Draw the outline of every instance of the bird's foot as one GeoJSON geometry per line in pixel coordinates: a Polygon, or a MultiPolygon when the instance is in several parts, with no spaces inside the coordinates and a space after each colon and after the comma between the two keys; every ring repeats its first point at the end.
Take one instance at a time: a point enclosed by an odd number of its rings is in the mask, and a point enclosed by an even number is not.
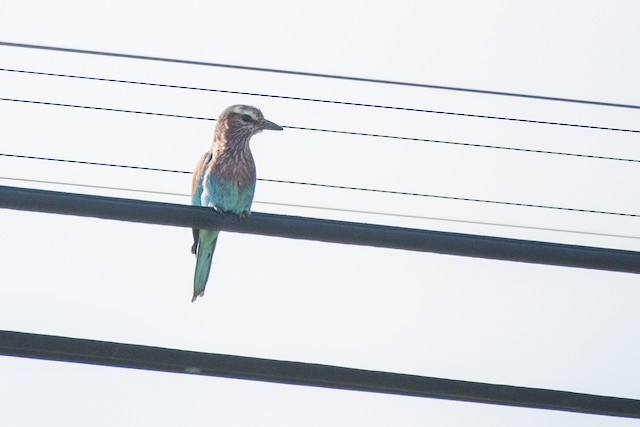
{"type": "Polygon", "coordinates": [[[236,212],[226,211],[216,207],[212,207],[216,212],[222,216],[229,217],[236,217],[245,218],[249,216],[250,216],[251,212],[250,210],[245,210],[240,212],[236,212]]]}
{"type": "Polygon", "coordinates": [[[214,210],[220,215],[224,216],[228,216],[233,215],[231,212],[225,211],[217,207],[213,207],[214,210]]]}

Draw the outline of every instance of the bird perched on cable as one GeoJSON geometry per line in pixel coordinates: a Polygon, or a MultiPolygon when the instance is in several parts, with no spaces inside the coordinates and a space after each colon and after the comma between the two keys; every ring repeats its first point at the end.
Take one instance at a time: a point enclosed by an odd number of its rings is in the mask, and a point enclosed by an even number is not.
{"type": "MultiPolygon", "coordinates": [[[[211,207],[222,213],[228,213],[244,216],[249,216],[256,183],[256,168],[249,144],[252,136],[264,130],[283,130],[281,126],[265,119],[261,111],[253,106],[241,105],[233,105],[224,110],[219,116],[215,129],[213,142],[210,150],[201,157],[193,174],[192,183],[192,205],[211,207]]],[[[220,230],[193,229],[194,242],[191,251],[197,256],[194,280],[194,291],[192,301],[203,295],[211,267],[212,257],[220,230]]]]}

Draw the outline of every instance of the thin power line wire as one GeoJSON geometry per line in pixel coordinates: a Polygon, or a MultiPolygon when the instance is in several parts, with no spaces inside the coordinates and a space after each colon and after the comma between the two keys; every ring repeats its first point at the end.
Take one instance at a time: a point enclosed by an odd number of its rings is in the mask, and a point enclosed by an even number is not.
{"type": "MultiPolygon", "coordinates": [[[[162,191],[128,188],[124,187],[106,186],[57,181],[45,180],[0,176],[0,180],[5,180],[9,181],[30,183],[51,185],[70,186],[70,187],[94,189],[102,190],[119,191],[159,195],[182,197],[190,197],[190,195],[186,193],[181,193],[162,191]]],[[[254,203],[271,204],[268,202],[264,202],[254,201],[254,203]]]]}
{"type": "Polygon", "coordinates": [[[0,98],[0,101],[15,102],[20,103],[42,105],[48,106],[65,107],[102,111],[116,112],[137,114],[144,115],[177,118],[212,121],[216,121],[216,118],[201,117],[195,116],[171,114],[167,113],[148,112],[136,110],[119,109],[104,107],[88,106],[73,104],[58,103],[42,101],[29,100],[10,98],[0,98]]]}
{"type": "Polygon", "coordinates": [[[631,217],[640,217],[640,214],[634,214],[618,212],[595,210],[547,205],[502,201],[462,197],[430,194],[378,189],[327,184],[302,182],[262,178],[261,181],[268,182],[298,185],[305,185],[315,187],[348,190],[378,193],[407,196],[412,196],[447,200],[469,202],[492,204],[499,205],[557,210],[585,213],[607,215],[631,217]]]}
{"type": "Polygon", "coordinates": [[[196,87],[165,84],[146,82],[74,75],[11,69],[5,68],[0,68],[0,71],[44,76],[68,78],[96,81],[137,85],[212,92],[248,96],[261,97],[331,104],[403,111],[435,114],[465,117],[518,122],[584,128],[591,129],[640,133],[640,130],[635,130],[567,123],[495,116],[464,113],[425,109],[362,103],[311,98],[237,91],[196,87]]]}
{"type": "MultiPolygon", "coordinates": [[[[264,178],[258,178],[258,181],[282,184],[294,185],[333,189],[364,192],[438,199],[467,202],[481,203],[519,207],[535,208],[564,211],[583,213],[629,217],[640,218],[640,214],[586,209],[514,202],[483,199],[421,193],[379,189],[319,183],[303,182],[299,181],[264,178]]],[[[0,157],[16,158],[57,162],[121,168],[171,173],[190,174],[191,172],[186,171],[116,164],[63,159],[12,154],[4,153],[0,153],[0,157]]]]}
{"type": "Polygon", "coordinates": [[[353,81],[367,83],[391,85],[471,93],[487,95],[514,97],[547,101],[582,104],[631,109],[640,109],[640,105],[618,103],[547,96],[500,91],[418,83],[381,79],[350,76],[269,68],[228,64],[172,58],[92,50],[10,42],[0,41],[0,46],[28,49],[44,50],[77,54],[112,57],[118,58],[202,66],[261,72],[308,77],[353,81]]]}
{"type": "Polygon", "coordinates": [[[7,153],[0,153],[0,157],[17,158],[17,159],[36,160],[65,163],[95,166],[118,168],[139,170],[148,171],[168,173],[187,174],[191,174],[192,172],[180,170],[150,167],[131,165],[116,164],[112,163],[96,162],[80,160],[55,158],[7,153]]]}
{"type": "MultiPolygon", "coordinates": [[[[465,220],[446,218],[375,211],[350,209],[311,205],[254,200],[254,204],[283,207],[330,211],[334,212],[351,213],[413,219],[436,221],[455,223],[509,228],[551,232],[567,233],[572,234],[614,238],[633,239],[640,240],[640,236],[626,235],[554,228],[529,226],[513,224],[465,220]]],[[[79,188],[86,188],[104,190],[129,192],[190,198],[191,194],[141,189],[84,184],[65,182],[0,176],[0,180],[41,184],[67,186],[79,188]]]]}
{"type": "Polygon", "coordinates": [[[562,152],[513,147],[508,147],[492,145],[470,143],[421,138],[389,135],[335,130],[304,127],[290,126],[282,126],[288,129],[341,134],[345,135],[369,137],[387,139],[399,140],[415,142],[424,142],[458,146],[478,148],[494,149],[508,151],[548,155],[554,155],[601,160],[621,161],[625,162],[640,163],[640,160],[617,157],[562,152]]]}
{"type": "MultiPolygon", "coordinates": [[[[640,160],[626,158],[573,153],[531,149],[459,142],[420,138],[358,132],[284,125],[283,128],[287,129],[354,136],[370,137],[374,138],[433,143],[449,145],[502,150],[529,153],[548,155],[554,155],[601,160],[606,160],[636,163],[640,163],[640,160]]],[[[181,115],[165,113],[150,112],[135,110],[121,109],[70,104],[9,98],[0,98],[0,101],[13,102],[49,106],[75,108],[102,111],[126,113],[154,116],[212,121],[216,121],[218,119],[208,117],[181,115]]]]}

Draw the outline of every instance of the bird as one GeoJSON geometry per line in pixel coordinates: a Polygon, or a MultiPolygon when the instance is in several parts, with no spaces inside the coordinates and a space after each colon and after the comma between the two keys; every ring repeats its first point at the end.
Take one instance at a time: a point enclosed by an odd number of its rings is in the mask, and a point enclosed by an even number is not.
{"type": "MultiPolygon", "coordinates": [[[[192,177],[192,205],[210,207],[223,214],[233,214],[244,217],[249,216],[256,186],[256,168],[249,144],[252,137],[264,130],[273,130],[282,131],[282,127],[266,119],[258,108],[247,105],[232,105],[224,110],[218,117],[214,132],[214,138],[211,147],[198,161],[192,177]]],[[[192,302],[203,295],[209,276],[213,255],[220,230],[194,228],[191,252],[196,255],[196,262],[192,302]]]]}

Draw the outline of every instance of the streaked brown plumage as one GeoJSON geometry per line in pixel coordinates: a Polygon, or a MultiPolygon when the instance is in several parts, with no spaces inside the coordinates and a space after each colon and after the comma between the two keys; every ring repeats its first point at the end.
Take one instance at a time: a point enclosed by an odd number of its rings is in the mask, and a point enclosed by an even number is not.
{"type": "MultiPolygon", "coordinates": [[[[212,207],[219,211],[242,215],[249,215],[256,184],[256,172],[254,160],[248,144],[252,136],[266,129],[275,130],[283,130],[280,126],[265,119],[259,109],[245,105],[234,105],[224,110],[218,119],[214,134],[214,140],[210,150],[201,157],[194,172],[192,180],[192,205],[212,207]]],[[[219,230],[203,230],[193,229],[194,242],[191,249],[197,258],[194,285],[193,302],[199,296],[203,295],[210,269],[212,256],[214,252],[219,230]]]]}

